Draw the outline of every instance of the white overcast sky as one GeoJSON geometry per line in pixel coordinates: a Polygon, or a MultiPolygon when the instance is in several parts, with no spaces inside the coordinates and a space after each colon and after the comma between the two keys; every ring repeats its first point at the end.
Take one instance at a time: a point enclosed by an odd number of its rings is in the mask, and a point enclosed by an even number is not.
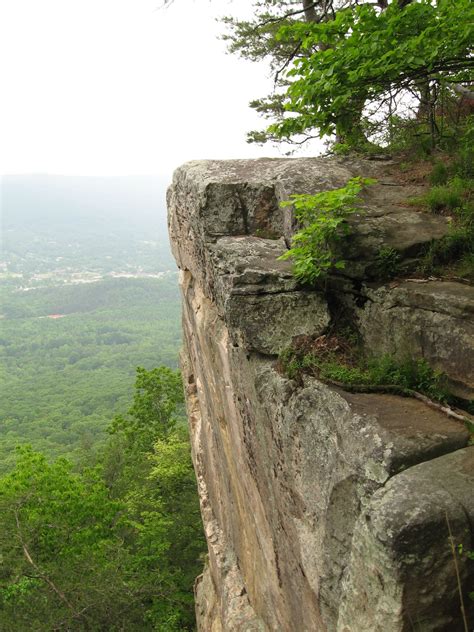
{"type": "Polygon", "coordinates": [[[0,173],[49,173],[87,175],[168,174],[183,161],[200,158],[227,158],[279,155],[275,148],[250,146],[245,141],[245,132],[264,124],[248,106],[250,99],[267,94],[271,85],[267,68],[226,54],[225,44],[217,38],[224,28],[215,21],[215,16],[250,11],[251,0],[177,0],[166,9],[161,8],[162,0],[0,0],[0,173]]]}

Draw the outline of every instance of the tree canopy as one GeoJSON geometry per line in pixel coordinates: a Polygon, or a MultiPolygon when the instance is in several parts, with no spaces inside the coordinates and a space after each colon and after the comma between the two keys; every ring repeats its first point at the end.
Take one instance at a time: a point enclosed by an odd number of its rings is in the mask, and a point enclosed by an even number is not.
{"type": "Polygon", "coordinates": [[[39,631],[70,630],[145,631],[174,632],[194,629],[192,585],[202,566],[200,556],[205,548],[188,437],[180,414],[183,397],[179,373],[163,367],[150,371],[139,369],[134,403],[128,414],[112,423],[110,441],[96,465],[77,469],[64,457],[51,462],[43,455],[26,446],[19,449],[15,468],[0,479],[0,618],[4,630],[21,632],[29,628],[39,631]]]}
{"type": "Polygon", "coordinates": [[[224,18],[228,30],[224,38],[228,41],[230,51],[254,61],[268,59],[274,76],[274,92],[269,96],[253,102],[251,106],[273,121],[265,130],[250,133],[248,140],[262,142],[269,140],[290,140],[301,143],[310,138],[336,135],[337,141],[355,146],[381,131],[385,133],[394,115],[417,116],[427,124],[434,139],[439,135],[436,118],[442,95],[451,95],[460,89],[470,96],[469,86],[473,80],[474,58],[472,54],[474,6],[470,0],[381,0],[371,2],[324,0],[298,2],[294,1],[263,0],[255,3],[254,19],[248,21],[224,18]]]}

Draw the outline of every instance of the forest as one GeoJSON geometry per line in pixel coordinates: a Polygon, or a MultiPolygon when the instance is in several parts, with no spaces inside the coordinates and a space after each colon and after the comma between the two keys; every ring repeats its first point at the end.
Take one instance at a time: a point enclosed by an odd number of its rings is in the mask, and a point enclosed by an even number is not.
{"type": "Polygon", "coordinates": [[[2,554],[0,572],[0,628],[10,632],[64,630],[158,630],[167,631],[193,629],[194,621],[192,589],[194,578],[201,570],[204,545],[195,480],[183,416],[183,393],[179,372],[163,367],[149,371],[138,369],[134,400],[128,414],[117,416],[108,428],[108,440],[92,459],[81,465],[63,457],[53,460],[28,446],[17,448],[15,467],[0,478],[0,545],[2,554]]]}
{"type": "Polygon", "coordinates": [[[177,350],[180,344],[179,306],[176,272],[162,279],[111,279],[75,286],[45,287],[26,292],[9,292],[2,302],[4,317],[1,322],[2,396],[0,403],[0,470],[10,467],[16,445],[26,442],[50,455],[84,455],[98,445],[104,437],[105,429],[113,415],[126,409],[131,397],[136,366],[142,366],[150,369],[158,365],[177,367],[177,350]],[[47,315],[62,315],[53,319],[47,315]]]}

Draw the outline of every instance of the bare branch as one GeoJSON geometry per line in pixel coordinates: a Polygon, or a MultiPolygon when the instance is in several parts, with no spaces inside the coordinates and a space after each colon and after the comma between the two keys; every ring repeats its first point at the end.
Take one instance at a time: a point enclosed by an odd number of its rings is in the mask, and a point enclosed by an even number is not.
{"type": "Polygon", "coordinates": [[[458,591],[460,602],[460,608],[462,616],[464,627],[465,632],[469,632],[469,628],[467,620],[465,607],[464,603],[462,586],[461,581],[458,563],[456,553],[455,544],[448,515],[447,511],[446,509],[445,515],[449,536],[449,543],[451,551],[453,558],[456,576],[458,591]]]}

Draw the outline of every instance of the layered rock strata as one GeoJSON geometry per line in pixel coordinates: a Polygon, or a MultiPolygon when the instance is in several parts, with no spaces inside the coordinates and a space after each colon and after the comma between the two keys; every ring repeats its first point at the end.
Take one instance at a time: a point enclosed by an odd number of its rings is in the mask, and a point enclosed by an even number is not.
{"type": "Polygon", "coordinates": [[[464,556],[453,557],[450,541],[466,550],[473,549],[474,497],[474,447],[469,447],[465,427],[419,401],[386,394],[349,394],[306,376],[296,382],[283,376],[275,369],[277,355],[298,335],[320,335],[326,331],[334,315],[334,303],[345,308],[358,325],[367,346],[378,352],[401,353],[402,346],[446,372],[464,395],[474,389],[474,296],[471,287],[446,282],[379,284],[374,278],[378,252],[383,245],[396,249],[408,271],[426,243],[447,233],[445,219],[417,213],[402,203],[405,196],[418,191],[403,191],[374,164],[323,159],[257,160],[192,162],[177,170],[168,196],[170,233],[174,254],[181,270],[184,340],[182,359],[194,461],[209,552],[208,566],[196,583],[196,612],[200,632],[262,631],[281,632],[337,631],[342,632],[382,632],[463,630],[456,567],[464,593],[474,579],[464,556]],[[278,261],[295,227],[291,215],[278,204],[292,193],[313,193],[341,186],[353,175],[376,176],[379,182],[365,199],[366,213],[355,220],[345,256],[350,263],[331,291],[323,293],[297,286],[288,261],[278,261]]]}

